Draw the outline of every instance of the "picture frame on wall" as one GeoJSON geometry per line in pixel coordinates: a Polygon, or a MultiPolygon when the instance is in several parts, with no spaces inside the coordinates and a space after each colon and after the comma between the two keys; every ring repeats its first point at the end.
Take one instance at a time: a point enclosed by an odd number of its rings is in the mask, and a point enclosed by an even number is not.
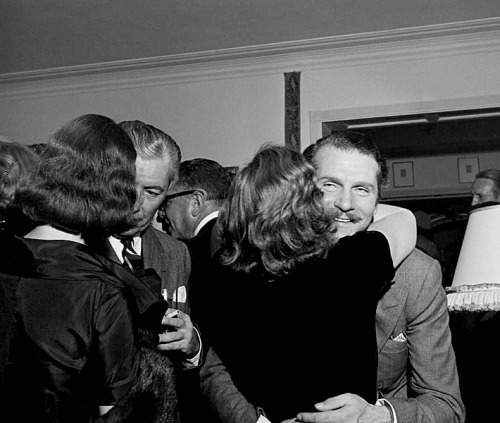
{"type": "Polygon", "coordinates": [[[479,161],[478,157],[462,157],[457,159],[458,161],[457,165],[458,167],[458,177],[459,183],[470,183],[474,182],[475,176],[479,171],[479,161]]]}
{"type": "Polygon", "coordinates": [[[392,166],[393,168],[393,183],[395,188],[404,187],[413,187],[414,183],[413,162],[411,161],[406,161],[404,162],[394,162],[392,166]]]}

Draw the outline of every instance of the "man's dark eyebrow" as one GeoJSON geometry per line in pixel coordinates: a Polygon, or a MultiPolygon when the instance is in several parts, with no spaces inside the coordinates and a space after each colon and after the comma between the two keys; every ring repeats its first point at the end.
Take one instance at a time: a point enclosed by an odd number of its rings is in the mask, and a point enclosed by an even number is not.
{"type": "Polygon", "coordinates": [[[340,183],[341,181],[336,177],[328,175],[326,175],[317,179],[320,181],[324,181],[326,180],[335,182],[340,183]]]}

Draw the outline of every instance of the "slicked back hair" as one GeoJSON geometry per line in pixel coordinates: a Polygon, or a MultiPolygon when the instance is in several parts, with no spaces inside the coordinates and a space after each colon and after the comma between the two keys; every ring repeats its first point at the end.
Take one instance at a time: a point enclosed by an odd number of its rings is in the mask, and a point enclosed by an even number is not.
{"type": "Polygon", "coordinates": [[[120,127],[128,134],[132,141],[136,150],[138,156],[144,159],[159,158],[168,158],[171,167],[168,178],[168,183],[170,184],[177,179],[180,164],[182,159],[181,152],[179,147],[172,137],[163,131],[151,125],[138,120],[131,121],[123,121],[119,123],[120,127]]]}
{"type": "Polygon", "coordinates": [[[197,158],[188,160],[182,162],[179,169],[179,175],[177,183],[185,189],[203,189],[207,194],[207,200],[215,201],[218,204],[222,204],[227,197],[231,181],[231,177],[228,171],[221,165],[217,162],[213,160],[202,158],[197,158]]]}
{"type": "Polygon", "coordinates": [[[488,169],[480,172],[476,174],[475,179],[488,179],[494,182],[494,189],[493,191],[496,197],[500,196],[500,170],[498,169],[488,169]]]}
{"type": "Polygon", "coordinates": [[[19,189],[17,199],[23,210],[32,220],[50,224],[57,228],[71,233],[80,234],[85,238],[99,238],[123,231],[133,226],[133,210],[136,199],[135,178],[135,165],[136,153],[132,142],[126,133],[111,119],[102,115],[88,114],[73,119],[57,130],[49,140],[40,155],[40,165],[28,183],[19,189]]]}
{"type": "Polygon", "coordinates": [[[315,167],[318,167],[315,158],[319,150],[323,148],[328,148],[337,149],[343,151],[356,151],[362,154],[373,158],[378,165],[377,179],[378,195],[380,199],[383,189],[387,185],[388,175],[388,170],[386,160],[376,145],[369,136],[357,131],[345,130],[340,131],[334,131],[329,135],[318,140],[313,144],[309,145],[303,152],[304,157],[315,167]]]}
{"type": "Polygon", "coordinates": [[[299,152],[284,146],[265,144],[257,153],[248,165],[239,169],[231,186],[228,199],[220,215],[220,225],[223,243],[222,264],[229,265],[234,269],[249,272],[255,268],[262,268],[274,275],[286,274],[300,264],[314,258],[324,257],[335,242],[335,223],[323,200],[323,195],[317,186],[314,169],[299,152]]]}

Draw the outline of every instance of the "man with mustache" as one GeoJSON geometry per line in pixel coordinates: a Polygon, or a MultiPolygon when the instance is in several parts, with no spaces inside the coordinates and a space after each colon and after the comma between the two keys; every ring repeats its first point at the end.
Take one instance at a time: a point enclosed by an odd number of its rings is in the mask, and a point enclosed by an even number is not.
{"type": "MultiPolygon", "coordinates": [[[[343,422],[456,423],[464,421],[465,413],[460,391],[455,356],[451,343],[446,296],[441,283],[441,269],[439,263],[416,248],[397,270],[393,285],[382,297],[377,307],[376,320],[378,355],[378,376],[379,400],[377,405],[369,404],[358,396],[347,393],[324,401],[316,405],[318,413],[303,413],[298,416],[301,422],[343,422]]],[[[319,140],[304,151],[306,158],[315,166],[319,185],[324,193],[325,201],[336,211],[339,237],[347,236],[366,229],[376,213],[382,187],[386,184],[388,171],[385,161],[376,146],[367,136],[355,131],[339,131],[319,140]]]]}

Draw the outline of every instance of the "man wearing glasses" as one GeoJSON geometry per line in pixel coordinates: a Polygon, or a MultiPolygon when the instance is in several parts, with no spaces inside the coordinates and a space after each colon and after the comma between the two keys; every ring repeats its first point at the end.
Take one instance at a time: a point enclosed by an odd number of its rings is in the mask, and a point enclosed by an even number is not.
{"type": "Polygon", "coordinates": [[[204,321],[203,312],[203,307],[209,307],[210,287],[205,274],[210,264],[212,256],[218,247],[218,238],[215,226],[219,212],[222,208],[226,199],[231,181],[231,177],[228,171],[216,161],[203,158],[196,158],[181,162],[177,181],[165,199],[159,214],[166,232],[177,238],[186,242],[191,256],[192,270],[189,285],[189,295],[193,320],[200,324],[204,321]]]}
{"type": "MultiPolygon", "coordinates": [[[[207,351],[210,341],[204,328],[207,314],[213,311],[212,281],[207,278],[207,271],[210,265],[212,256],[218,247],[218,235],[216,229],[217,215],[223,206],[226,199],[231,181],[230,173],[217,162],[209,159],[201,158],[181,162],[177,181],[169,191],[159,212],[159,218],[162,222],[164,230],[174,237],[184,241],[187,245],[191,256],[192,268],[188,293],[191,310],[191,317],[197,323],[203,338],[204,351],[207,351]]],[[[179,402],[184,413],[184,421],[191,423],[214,423],[218,421],[212,414],[206,401],[202,396],[199,386],[199,372],[190,372],[191,379],[185,378],[180,382],[183,395],[179,395],[179,402]]]]}

